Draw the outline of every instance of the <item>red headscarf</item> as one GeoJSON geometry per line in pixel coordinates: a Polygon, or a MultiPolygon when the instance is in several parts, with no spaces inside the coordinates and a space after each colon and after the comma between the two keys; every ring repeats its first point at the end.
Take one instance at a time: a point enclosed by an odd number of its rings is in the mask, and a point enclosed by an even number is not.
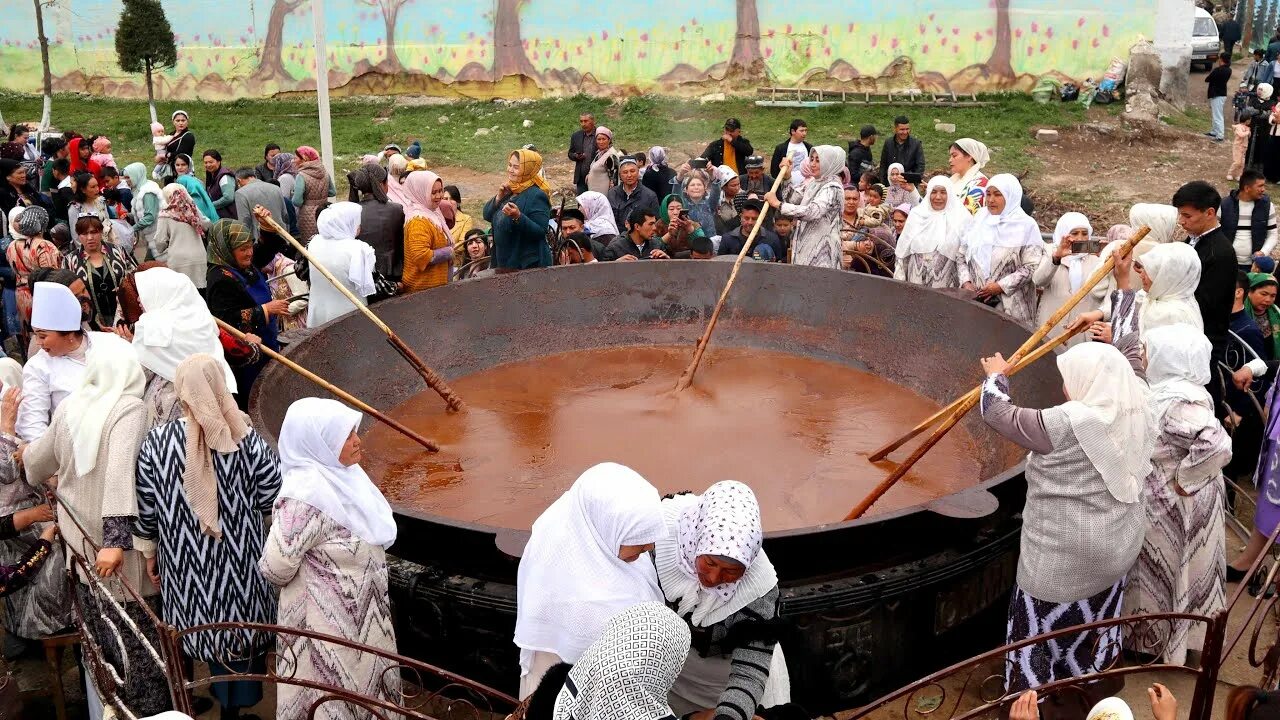
{"type": "Polygon", "coordinates": [[[98,163],[91,160],[86,161],[81,160],[80,153],[81,144],[85,143],[85,138],[81,137],[77,137],[72,139],[68,145],[69,151],[70,170],[72,175],[79,172],[88,172],[100,179],[101,173],[101,168],[98,163]]]}
{"type": "Polygon", "coordinates": [[[320,160],[320,156],[317,150],[310,146],[299,146],[296,151],[296,155],[301,162],[320,160]]]}

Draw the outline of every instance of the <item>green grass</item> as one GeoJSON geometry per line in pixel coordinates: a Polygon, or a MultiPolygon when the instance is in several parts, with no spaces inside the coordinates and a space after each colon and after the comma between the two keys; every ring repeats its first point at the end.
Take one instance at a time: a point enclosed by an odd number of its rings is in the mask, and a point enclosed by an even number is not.
{"type": "MultiPolygon", "coordinates": [[[[913,121],[913,134],[923,141],[930,171],[945,169],[948,145],[959,137],[975,137],[990,146],[992,159],[988,172],[1020,172],[1035,164],[1027,152],[1035,127],[1065,126],[1084,121],[1087,111],[1075,103],[1038,104],[1026,96],[993,96],[993,106],[976,108],[944,108],[907,104],[872,107],[853,105],[806,109],[757,107],[746,99],[702,104],[694,100],[639,95],[621,103],[583,96],[523,102],[472,102],[449,105],[398,105],[395,98],[336,100],[331,105],[337,168],[353,167],[361,154],[378,152],[388,141],[420,140],[430,166],[459,166],[482,172],[502,173],[506,154],[525,143],[535,143],[552,162],[560,162],[580,112],[591,111],[614,132],[617,146],[633,152],[658,144],[692,149],[718,137],[725,117],[739,117],[759,153],[768,157],[794,117],[804,117],[810,125],[810,142],[847,144],[863,124],[872,123],[883,133],[890,133],[894,116],[907,113],[913,121]],[[934,120],[957,125],[956,135],[935,132],[934,120]],[[497,128],[477,137],[476,128],[497,128]],[[522,126],[526,118],[534,123],[529,129],[522,126]]],[[[198,142],[197,153],[216,147],[230,168],[260,163],[263,145],[270,140],[290,149],[302,144],[319,145],[315,101],[291,100],[160,103],[157,108],[166,123],[171,112],[179,107],[190,112],[198,142]]],[[[146,102],[58,95],[52,107],[55,127],[110,136],[118,165],[134,161],[151,162],[152,152],[146,102]]],[[[26,121],[40,117],[40,97],[0,93],[0,104],[7,122],[26,121]]],[[[671,159],[679,163],[686,158],[677,151],[671,159]]]]}

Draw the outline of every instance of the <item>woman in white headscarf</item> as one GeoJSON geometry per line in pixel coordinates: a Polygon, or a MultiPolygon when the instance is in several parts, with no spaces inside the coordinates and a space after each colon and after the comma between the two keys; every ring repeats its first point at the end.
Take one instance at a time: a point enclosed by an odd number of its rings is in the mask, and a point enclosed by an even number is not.
{"type": "Polygon", "coordinates": [[[982,208],[988,180],[982,169],[990,160],[988,147],[981,142],[970,138],[962,138],[953,143],[949,152],[949,167],[952,173],[950,180],[953,191],[964,207],[971,215],[975,214],[982,208]]]}
{"type": "Polygon", "coordinates": [[[1045,252],[1038,224],[1020,207],[1023,194],[1019,181],[1013,175],[1001,174],[991,178],[987,185],[985,205],[976,215],[964,236],[961,245],[962,258],[957,269],[961,287],[976,293],[978,301],[1001,310],[1018,321],[1029,324],[1036,320],[1037,295],[1032,276],[1045,252]]]}
{"type": "Polygon", "coordinates": [[[924,200],[910,211],[895,248],[896,256],[895,279],[932,288],[946,289],[959,287],[957,262],[960,257],[960,241],[972,218],[952,191],[950,180],[941,176],[936,176],[928,182],[924,200]]]}
{"type": "MultiPolygon", "coordinates": [[[[138,509],[137,536],[156,543],[156,551],[146,557],[148,574],[161,589],[163,618],[180,630],[206,624],[238,622],[273,624],[277,617],[274,591],[253,563],[261,555],[266,533],[264,515],[270,512],[281,484],[278,458],[268,443],[249,426],[249,418],[239,410],[227,384],[230,374],[222,359],[200,353],[184,358],[177,367],[175,385],[182,418],[151,429],[141,446],[136,471],[138,509]]],[[[208,663],[213,676],[241,673],[265,673],[270,634],[245,630],[224,629],[186,635],[182,640],[185,657],[208,663]]],[[[255,706],[262,698],[261,682],[213,682],[211,689],[226,717],[236,717],[239,708],[255,706]]]]}
{"type": "Polygon", "coordinates": [[[578,206],[585,216],[584,228],[588,236],[606,246],[621,234],[617,225],[613,210],[606,196],[599,192],[587,191],[577,196],[578,206]]]}
{"type": "MultiPolygon", "coordinates": [[[[373,248],[367,243],[358,239],[362,209],[357,203],[339,202],[328,207],[319,214],[317,221],[318,234],[311,239],[308,249],[315,261],[324,267],[366,306],[368,297],[376,293],[373,276],[376,259],[373,248]]],[[[351,300],[318,271],[313,270],[310,285],[307,326],[313,328],[356,310],[351,300]]]]}
{"type": "Polygon", "coordinates": [[[520,698],[526,698],[535,690],[548,669],[561,662],[573,664],[600,635],[609,619],[620,611],[643,602],[663,600],[651,560],[641,557],[666,533],[658,491],[634,470],[614,463],[603,463],[589,469],[537,519],[520,561],[517,583],[517,616],[514,642],[520,649],[520,698]]]}
{"type": "MultiPolygon", "coordinates": [[[[981,410],[984,421],[998,433],[1028,450],[1026,469],[1027,488],[1016,586],[1010,604],[1007,643],[1089,622],[1120,617],[1126,577],[1141,549],[1145,527],[1141,484],[1150,471],[1153,436],[1146,388],[1139,375],[1143,367],[1141,345],[1131,336],[1118,347],[1102,343],[1081,343],[1057,357],[1068,403],[1044,410],[1020,408],[1011,401],[1007,375],[1009,364],[1000,354],[981,361],[987,377],[982,389],[981,410]]],[[[1056,642],[1032,644],[1010,653],[1006,663],[1006,693],[1017,693],[1107,667],[1118,651],[1119,628],[1110,628],[1099,637],[1092,633],[1057,638],[1056,642]]]]}
{"type": "MultiPolygon", "coordinates": [[[[385,550],[396,540],[397,527],[389,504],[359,464],[362,454],[358,432],[361,414],[332,399],[306,398],[293,402],[286,414],[279,437],[282,485],[273,509],[273,521],[258,568],[267,581],[280,588],[278,625],[332,635],[394,653],[397,647],[390,613],[385,550]]],[[[277,639],[278,670],[292,677],[335,685],[356,693],[396,702],[401,699],[397,673],[388,671],[394,664],[377,656],[282,632],[277,639]]],[[[306,717],[308,709],[322,695],[319,691],[281,683],[277,688],[277,718],[306,717]]],[[[332,702],[319,708],[315,717],[324,720],[350,718],[350,709],[332,702]]]]}
{"type": "MultiPolygon", "coordinates": [[[[1045,252],[1033,275],[1033,281],[1041,293],[1038,303],[1037,325],[1043,324],[1076,292],[1101,264],[1098,246],[1093,237],[1093,228],[1087,217],[1079,212],[1068,212],[1059,219],[1054,230],[1053,241],[1045,245],[1045,252]]],[[[1068,322],[1081,314],[1100,309],[1107,303],[1114,284],[1109,277],[1094,287],[1067,317],[1068,322]]],[[[1085,341],[1084,335],[1077,335],[1067,344],[1072,345],[1085,341]]]]}
{"type": "Polygon", "coordinates": [[[655,556],[659,580],[666,599],[699,636],[671,693],[672,706],[679,718],[693,712],[719,716],[752,718],[756,708],[790,703],[790,682],[782,649],[769,626],[778,614],[779,596],[776,571],[762,549],[763,533],[759,504],[750,487],[733,480],[716,483],[700,496],[682,494],[662,502],[669,532],[658,542],[655,556]]]}
{"type": "Polygon", "coordinates": [[[1143,203],[1139,203],[1131,207],[1129,214],[1129,227],[1136,228],[1146,226],[1150,228],[1146,240],[1159,244],[1174,242],[1180,242],[1186,238],[1186,232],[1179,226],[1177,209],[1170,205],[1143,203]]]}
{"type": "Polygon", "coordinates": [[[601,635],[584,653],[569,675],[555,702],[553,720],[659,720],[674,716],[668,696],[690,648],[690,629],[670,610],[659,602],[646,602],[622,611],[607,622],[601,635]]]}
{"type": "MultiPolygon", "coordinates": [[[[785,202],[772,192],[766,194],[765,201],[782,215],[797,220],[792,236],[792,264],[838,269],[841,265],[840,231],[842,227],[841,217],[844,201],[844,192],[840,177],[846,162],[846,150],[835,146],[824,145],[812,148],[807,163],[813,178],[797,188],[787,188],[785,202]]],[[[799,168],[792,168],[789,160],[783,159],[782,164],[784,175],[799,172],[799,168]]]]}
{"type": "Polygon", "coordinates": [[[181,362],[196,354],[208,354],[223,368],[226,386],[232,394],[237,392],[237,384],[233,373],[225,358],[218,328],[207,306],[188,277],[165,267],[156,267],[134,274],[134,281],[143,313],[133,327],[133,348],[146,373],[146,385],[143,398],[148,414],[148,429],[180,418],[184,415],[174,388],[177,368],[181,362]]]}
{"type": "MultiPolygon", "coordinates": [[[[1113,273],[1116,289],[1111,296],[1111,334],[1115,341],[1129,334],[1138,334],[1144,338],[1147,332],[1158,327],[1182,323],[1203,329],[1203,321],[1195,295],[1201,272],[1201,262],[1195,250],[1185,243],[1171,243],[1155,246],[1135,260],[1132,256],[1117,259],[1113,273]],[[1138,289],[1133,288],[1132,271],[1137,271],[1141,285],[1138,289]]],[[[1080,314],[1075,323],[1101,317],[1101,312],[1080,314]]]]}
{"type": "MultiPolygon", "coordinates": [[[[1225,491],[1222,471],[1231,457],[1232,440],[1216,418],[1207,389],[1212,345],[1199,328],[1181,323],[1150,329],[1145,336],[1147,372],[1156,431],[1151,473],[1146,477],[1143,503],[1148,521],[1143,549],[1130,575],[1124,603],[1124,614],[1183,613],[1212,617],[1225,607],[1225,491]]],[[[1157,632],[1173,631],[1153,644],[1149,638],[1131,643],[1135,651],[1163,650],[1161,662],[1180,666],[1186,662],[1188,649],[1202,646],[1205,628],[1202,623],[1177,622],[1157,632]]]]}
{"type": "MultiPolygon", "coordinates": [[[[59,526],[68,547],[85,554],[92,571],[127,612],[153,647],[159,647],[156,628],[134,598],[110,578],[118,576],[137,591],[157,613],[157,589],[146,573],[144,554],[154,552],[154,544],[132,534],[138,516],[135,479],[135,460],[148,429],[142,399],[144,373],[129,344],[115,335],[101,335],[88,350],[82,385],[57,407],[47,432],[26,447],[23,457],[28,482],[39,487],[50,481],[56,491],[59,526]]],[[[90,590],[90,577],[78,569],[74,588],[84,613],[84,631],[93,636],[108,663],[123,668],[117,638],[122,636],[129,669],[128,681],[115,689],[123,703],[140,716],[156,714],[170,708],[170,695],[164,667],[154,660],[135,631],[119,633],[113,629],[118,620],[101,597],[101,590],[90,590]]]]}

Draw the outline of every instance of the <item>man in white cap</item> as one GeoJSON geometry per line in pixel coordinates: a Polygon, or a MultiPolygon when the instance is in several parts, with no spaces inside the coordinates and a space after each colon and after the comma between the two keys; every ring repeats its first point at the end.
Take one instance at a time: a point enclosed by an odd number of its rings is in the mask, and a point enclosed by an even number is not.
{"type": "Polygon", "coordinates": [[[57,407],[69,394],[80,387],[86,367],[86,354],[95,337],[105,334],[83,330],[81,302],[67,286],[53,282],[37,282],[34,287],[32,309],[32,327],[41,349],[31,357],[23,370],[23,398],[18,415],[16,429],[23,442],[32,442],[44,434],[57,407]]]}

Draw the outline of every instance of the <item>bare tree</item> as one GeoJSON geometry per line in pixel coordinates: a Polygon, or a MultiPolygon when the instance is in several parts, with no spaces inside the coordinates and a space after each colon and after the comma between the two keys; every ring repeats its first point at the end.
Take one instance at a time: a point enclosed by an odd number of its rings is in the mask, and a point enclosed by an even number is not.
{"type": "Polygon", "coordinates": [[[521,34],[519,11],[525,0],[497,0],[494,21],[494,52],[493,73],[495,81],[507,76],[516,75],[524,75],[535,79],[540,76],[526,55],[521,34]]]}
{"type": "Polygon", "coordinates": [[[51,6],[55,4],[55,0],[34,0],[37,34],[41,54],[43,78],[43,106],[39,129],[42,132],[48,129],[51,121],[52,86],[52,78],[49,58],[48,39],[44,29],[43,6],[47,5],[51,6]]]}
{"type": "Polygon", "coordinates": [[[730,62],[730,68],[735,68],[751,75],[762,75],[764,70],[763,57],[760,47],[760,26],[757,0],[736,0],[736,35],[730,62]]]}
{"type": "Polygon", "coordinates": [[[383,16],[385,25],[385,36],[386,58],[379,65],[385,69],[394,72],[399,72],[402,68],[395,50],[395,40],[396,24],[400,10],[412,0],[362,0],[367,4],[378,7],[383,16]]]}
{"type": "Polygon", "coordinates": [[[271,11],[259,66],[252,75],[252,79],[260,81],[276,80],[287,81],[294,79],[284,67],[282,58],[283,42],[283,29],[286,17],[301,7],[305,0],[274,0],[271,11]]]}
{"type": "Polygon", "coordinates": [[[1011,0],[993,0],[997,14],[995,41],[995,46],[990,57],[987,62],[987,69],[990,76],[1012,80],[1016,77],[1012,64],[1012,35],[1009,10],[1011,0]]]}

